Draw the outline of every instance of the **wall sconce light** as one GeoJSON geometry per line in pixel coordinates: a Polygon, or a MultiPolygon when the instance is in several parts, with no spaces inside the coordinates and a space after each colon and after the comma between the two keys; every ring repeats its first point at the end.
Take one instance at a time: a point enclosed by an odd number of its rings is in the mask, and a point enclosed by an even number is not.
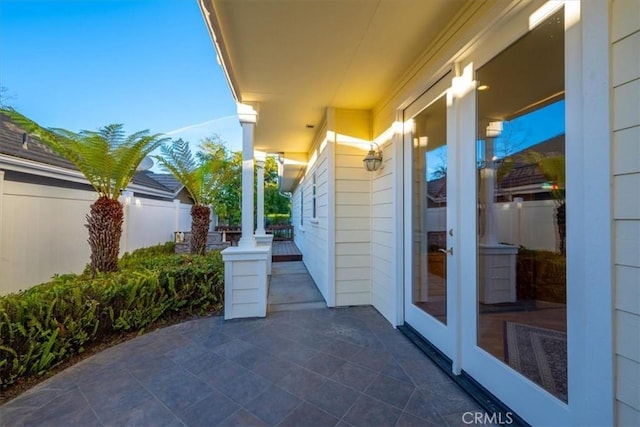
{"type": "Polygon", "coordinates": [[[371,144],[371,148],[366,156],[363,160],[364,167],[370,172],[378,170],[382,164],[383,157],[382,156],[382,152],[379,147],[377,143],[373,142],[371,144]],[[373,147],[374,143],[377,149],[375,151],[373,147]]]}

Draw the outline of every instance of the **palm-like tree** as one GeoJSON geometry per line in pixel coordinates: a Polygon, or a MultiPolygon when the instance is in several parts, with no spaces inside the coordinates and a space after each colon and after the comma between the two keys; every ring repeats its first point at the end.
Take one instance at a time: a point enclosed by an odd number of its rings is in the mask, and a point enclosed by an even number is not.
{"type": "Polygon", "coordinates": [[[226,153],[222,152],[215,155],[200,155],[198,160],[193,156],[188,142],[179,139],[174,141],[169,145],[162,145],[161,150],[162,156],[155,157],[163,168],[173,174],[178,181],[183,185],[190,195],[194,203],[191,209],[191,242],[190,253],[195,254],[204,254],[206,250],[206,245],[210,221],[211,210],[210,206],[213,202],[217,191],[224,179],[224,173],[226,157],[226,153]]]}
{"type": "Polygon", "coordinates": [[[56,128],[46,129],[11,108],[1,110],[24,130],[38,138],[41,142],[75,165],[98,194],[98,199],[90,206],[90,212],[86,217],[89,236],[88,240],[91,250],[90,267],[93,274],[97,271],[105,272],[116,271],[124,216],[123,207],[118,198],[131,181],[141,161],[167,139],[157,134],[150,135],[148,131],[142,131],[126,136],[122,124],[110,124],[96,131],[82,131],[78,133],[56,128]]]}

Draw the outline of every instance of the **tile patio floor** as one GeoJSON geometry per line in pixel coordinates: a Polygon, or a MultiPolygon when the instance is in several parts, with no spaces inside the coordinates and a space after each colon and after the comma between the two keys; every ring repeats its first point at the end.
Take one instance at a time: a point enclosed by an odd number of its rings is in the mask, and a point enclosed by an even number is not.
{"type": "Polygon", "coordinates": [[[0,425],[7,426],[303,426],[463,426],[462,414],[468,411],[481,411],[480,407],[372,307],[332,308],[272,312],[265,319],[244,319],[225,321],[220,317],[198,319],[155,331],[101,352],[62,372],[0,407],[0,425]]]}

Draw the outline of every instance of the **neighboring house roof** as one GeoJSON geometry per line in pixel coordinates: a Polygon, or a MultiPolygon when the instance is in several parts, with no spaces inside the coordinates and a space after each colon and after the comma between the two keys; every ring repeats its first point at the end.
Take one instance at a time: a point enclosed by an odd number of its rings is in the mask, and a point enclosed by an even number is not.
{"type": "MultiPolygon", "coordinates": [[[[514,166],[500,181],[498,187],[500,191],[520,189],[527,188],[531,192],[541,192],[548,191],[541,188],[541,184],[547,182],[547,178],[542,174],[537,166],[522,159],[522,156],[527,152],[534,151],[546,157],[550,157],[560,155],[564,155],[564,135],[560,135],[532,146],[506,157],[514,161],[514,166]]],[[[427,188],[428,198],[434,202],[441,203],[446,201],[447,193],[446,177],[435,179],[427,182],[427,188]]]]}
{"type": "Polygon", "coordinates": [[[538,166],[521,158],[524,153],[534,151],[546,157],[550,157],[564,155],[564,135],[560,135],[532,146],[526,149],[507,157],[508,159],[512,159],[514,163],[513,168],[499,181],[499,188],[504,189],[513,189],[526,186],[538,186],[548,180],[540,170],[538,166]]]}
{"type": "Polygon", "coordinates": [[[184,187],[172,174],[168,173],[163,173],[161,174],[150,171],[146,171],[146,174],[152,179],[158,182],[171,191],[177,193],[184,187]]]}
{"type": "MultiPolygon", "coordinates": [[[[6,116],[0,113],[0,167],[11,169],[21,172],[86,183],[86,180],[73,164],[50,149],[36,138],[27,134],[6,116]]],[[[161,197],[171,198],[175,193],[172,188],[168,188],[161,182],[144,172],[138,172],[134,176],[129,188],[138,193],[161,197]]]]}

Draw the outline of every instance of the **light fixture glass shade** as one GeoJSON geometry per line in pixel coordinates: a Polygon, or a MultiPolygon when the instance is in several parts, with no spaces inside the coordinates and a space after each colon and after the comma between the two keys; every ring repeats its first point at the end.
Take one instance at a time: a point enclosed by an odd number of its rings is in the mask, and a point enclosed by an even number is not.
{"type": "Polygon", "coordinates": [[[375,171],[379,169],[382,163],[382,153],[379,151],[375,151],[371,149],[363,160],[363,163],[367,171],[375,171]]]}

